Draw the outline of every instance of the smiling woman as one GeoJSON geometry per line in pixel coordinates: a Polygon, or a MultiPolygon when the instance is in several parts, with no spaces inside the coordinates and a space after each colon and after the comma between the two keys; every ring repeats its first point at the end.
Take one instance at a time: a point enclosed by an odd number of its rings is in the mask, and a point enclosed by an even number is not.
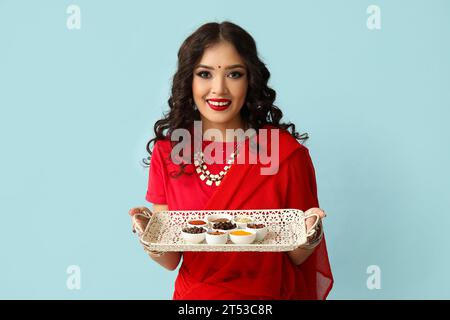
{"type": "MultiPolygon", "coordinates": [[[[146,200],[157,206],[165,205],[168,210],[220,210],[286,208],[296,208],[306,212],[313,210],[321,218],[325,217],[323,210],[319,209],[314,170],[307,148],[300,144],[308,138],[296,132],[294,124],[280,123],[283,113],[274,104],[276,92],[267,86],[270,73],[258,56],[255,41],[244,29],[230,22],[208,23],[199,28],[183,42],[178,53],[178,68],[173,78],[172,94],[168,102],[170,109],[163,119],[158,120],[154,127],[155,137],[148,142],[147,149],[151,156],[146,200]],[[195,159],[191,147],[183,151],[191,161],[176,163],[172,153],[180,142],[174,138],[180,130],[190,132],[191,146],[196,145],[196,130],[197,121],[201,123],[202,131],[200,157],[195,159]],[[256,141],[258,148],[265,148],[277,162],[277,170],[270,174],[261,173],[261,163],[235,162],[237,154],[250,155],[250,145],[256,141]],[[210,145],[220,145],[220,150],[226,150],[217,162],[204,161],[203,157],[210,145]],[[236,141],[228,139],[227,131],[253,130],[259,134],[236,141]],[[212,141],[202,139],[211,130],[221,131],[221,139],[212,141]],[[270,131],[265,141],[259,131],[270,131]],[[155,143],[152,151],[149,145],[155,143]]],[[[331,289],[333,281],[321,225],[314,218],[305,220],[308,233],[316,223],[319,227],[307,244],[288,252],[157,252],[149,253],[152,259],[169,270],[175,270],[183,257],[175,284],[174,299],[325,299],[331,289]]],[[[249,229],[231,236],[237,242],[256,237],[257,230],[249,229]]],[[[144,230],[148,221],[143,221],[137,230],[144,230]]],[[[137,208],[130,211],[132,215],[141,211],[137,208]]],[[[205,238],[210,238],[206,231],[205,238]]],[[[203,233],[198,238],[203,239],[203,233]]]]}
{"type": "Polygon", "coordinates": [[[193,99],[200,112],[200,116],[203,124],[203,132],[213,127],[223,132],[222,136],[225,137],[225,130],[243,128],[244,124],[240,112],[244,105],[247,93],[248,83],[247,74],[244,61],[231,43],[226,41],[221,41],[216,44],[206,49],[195,69],[195,75],[192,82],[193,99]],[[232,63],[228,65],[231,60],[232,63]]]}

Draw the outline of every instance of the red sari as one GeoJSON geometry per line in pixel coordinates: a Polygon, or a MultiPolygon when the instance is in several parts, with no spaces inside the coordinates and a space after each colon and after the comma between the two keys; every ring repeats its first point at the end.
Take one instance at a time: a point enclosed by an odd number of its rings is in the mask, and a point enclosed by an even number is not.
{"type": "MultiPolygon", "coordinates": [[[[192,300],[197,299],[234,299],[238,300],[257,299],[325,299],[334,284],[327,252],[325,238],[306,261],[296,267],[286,252],[183,252],[183,261],[175,285],[174,299],[192,300]]],[[[218,188],[214,191],[203,210],[263,209],[296,208],[304,211],[313,207],[319,207],[314,170],[307,148],[300,144],[287,131],[279,130],[279,169],[276,175],[261,175],[260,169],[268,165],[234,163],[218,188]]],[[[268,135],[269,156],[270,154],[270,133],[268,135]]],[[[246,147],[246,160],[251,151],[246,147]]]]}

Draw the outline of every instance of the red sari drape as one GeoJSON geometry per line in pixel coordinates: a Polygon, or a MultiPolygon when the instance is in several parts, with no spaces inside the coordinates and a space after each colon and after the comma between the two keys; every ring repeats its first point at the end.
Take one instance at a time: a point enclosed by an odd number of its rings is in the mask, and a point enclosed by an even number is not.
{"type": "MultiPolygon", "coordinates": [[[[325,299],[334,284],[327,252],[325,238],[306,261],[297,267],[285,252],[184,252],[182,265],[175,283],[174,299],[286,299],[325,299]]],[[[307,148],[299,144],[287,131],[279,130],[279,169],[276,175],[262,175],[260,169],[268,166],[260,164],[234,164],[203,210],[271,209],[294,208],[305,211],[312,207],[319,207],[314,170],[307,148]]],[[[245,147],[247,160],[251,151],[245,147]]],[[[268,134],[269,156],[271,142],[268,134]]],[[[264,127],[273,131],[273,127],[264,127]]]]}

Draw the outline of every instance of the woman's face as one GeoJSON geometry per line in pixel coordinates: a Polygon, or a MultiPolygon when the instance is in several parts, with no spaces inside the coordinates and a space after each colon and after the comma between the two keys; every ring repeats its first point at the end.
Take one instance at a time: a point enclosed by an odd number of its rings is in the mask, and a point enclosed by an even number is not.
{"type": "Polygon", "coordinates": [[[194,67],[192,88],[194,101],[197,106],[200,113],[203,124],[203,129],[215,128],[222,129],[230,128],[231,129],[243,128],[243,124],[240,115],[240,111],[244,104],[248,85],[248,80],[246,68],[244,61],[230,42],[223,41],[206,49],[198,64],[194,67]]]}

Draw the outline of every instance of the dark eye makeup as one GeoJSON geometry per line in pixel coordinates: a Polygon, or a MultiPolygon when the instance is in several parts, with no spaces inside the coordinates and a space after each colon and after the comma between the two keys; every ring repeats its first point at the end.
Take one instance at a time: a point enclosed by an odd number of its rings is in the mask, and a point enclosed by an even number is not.
{"type": "MultiPolygon", "coordinates": [[[[196,75],[202,78],[206,79],[210,78],[210,74],[211,75],[209,71],[200,71],[196,73],[196,75]]],[[[236,71],[232,71],[234,72],[230,72],[229,75],[235,75],[230,78],[235,79],[241,78],[244,74],[242,72],[236,71]]]]}

